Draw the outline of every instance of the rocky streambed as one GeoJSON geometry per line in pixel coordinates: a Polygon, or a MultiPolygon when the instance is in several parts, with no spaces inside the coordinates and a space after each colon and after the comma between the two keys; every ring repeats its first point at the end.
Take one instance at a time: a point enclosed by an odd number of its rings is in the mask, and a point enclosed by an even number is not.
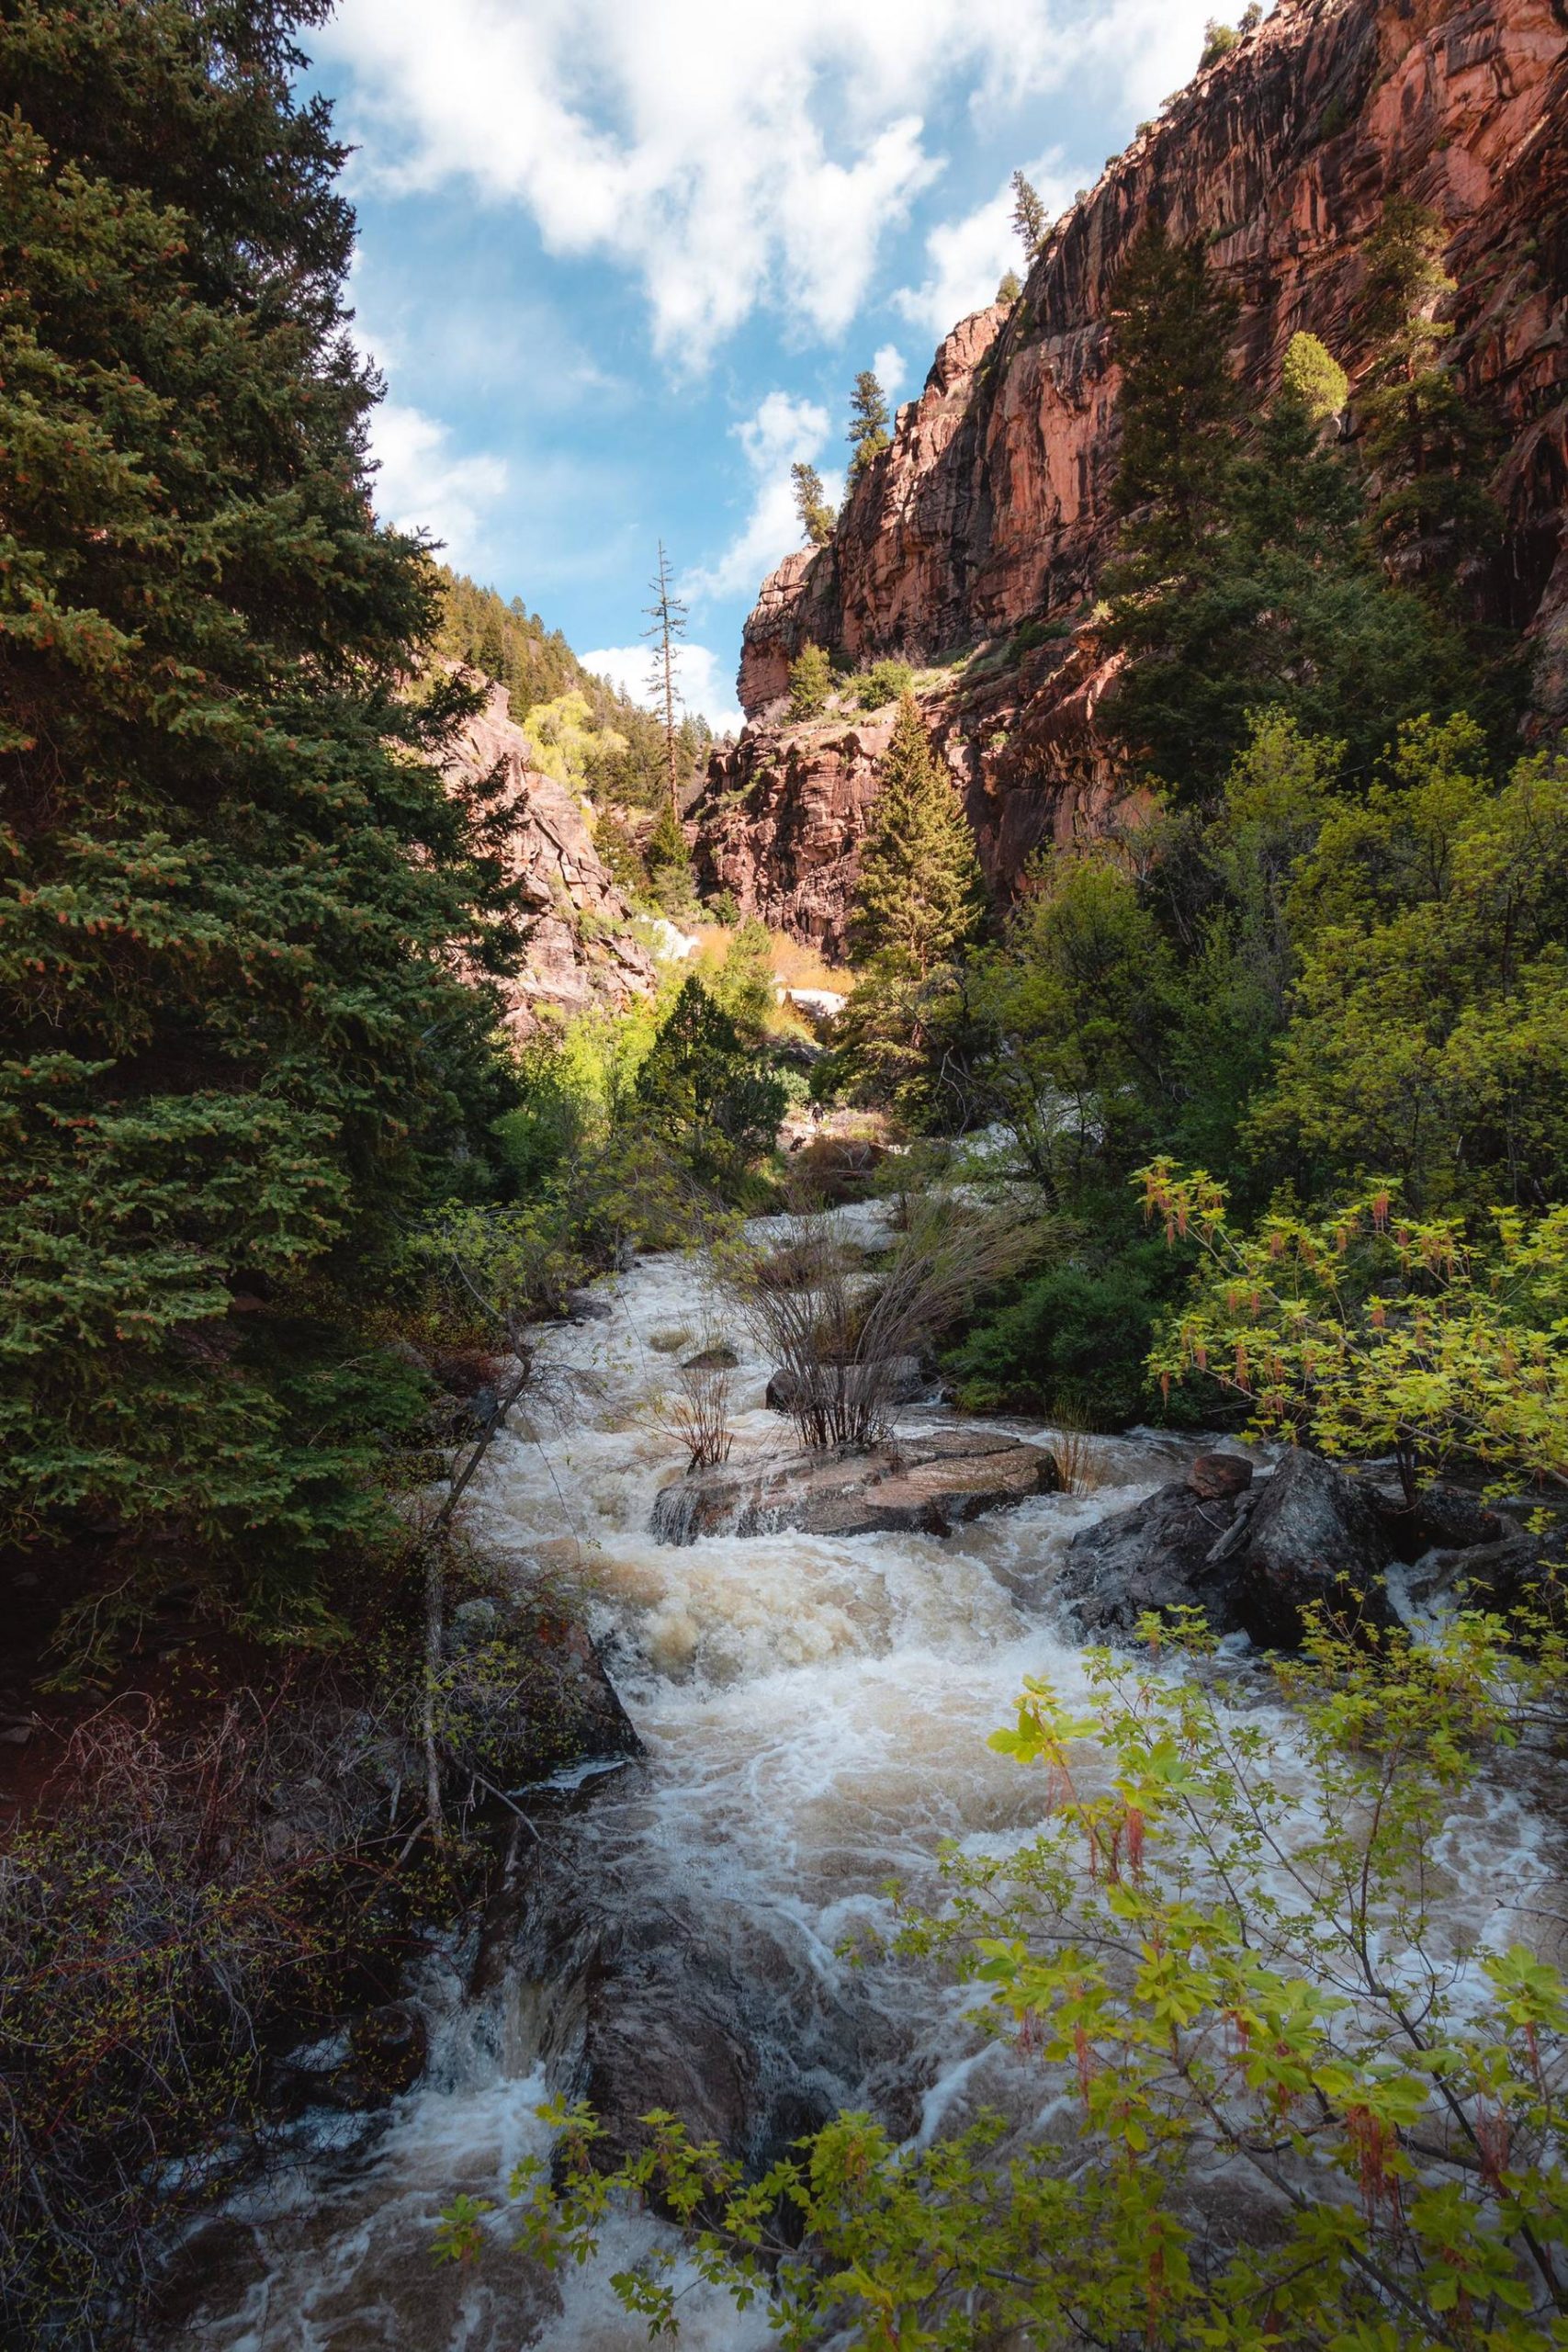
{"type": "MultiPolygon", "coordinates": [[[[321,2109],[286,2168],[193,2233],[173,2272],[157,2352],[632,2352],[647,2336],[616,2303],[609,2276],[675,2239],[652,2214],[617,2220],[599,2264],[554,2280],[513,2253],[503,2208],[513,2165],[549,2145],[536,2109],[553,2092],[590,2097],[618,2138],[656,2105],[757,2161],[842,2105],[875,2108],[899,2134],[929,2136],[1019,2094],[1016,2059],[976,2036],[959,1992],[934,1972],[846,1958],[846,1946],[889,1923],[888,1879],[930,1893],[942,1839],[982,1852],[1027,1836],[1039,1816],[1036,1783],[985,1744],[1030,1674],[1082,1692],[1081,1641],[1116,1636],[1139,1606],[1193,1599],[1228,1632],[1219,1666],[1247,1709],[1271,1705],[1247,1634],[1304,1596],[1282,1571],[1291,1539],[1308,1568],[1346,1508],[1372,1552],[1396,1563],[1395,1530],[1367,1496],[1208,1443],[1149,1432],[1095,1442],[1077,1491],[1062,1491],[1055,1432],[909,1406],[878,1457],[804,1464],[766,1394],[772,1366],[715,1313],[692,1261],[646,1259],[597,1291],[607,1310],[549,1335],[546,1396],[495,1448],[474,1508],[478,1532],[529,1575],[570,1567],[591,1593],[593,1636],[643,1747],[516,1795],[520,1819],[486,1917],[461,1946],[434,1941],[412,1994],[429,2041],[429,2064],[372,2127],[321,2109]],[[728,1463],[690,1479],[660,1401],[682,1362],[717,1347],[732,1354],[735,1445],[728,1463]],[[458,2190],[496,2201],[490,2240],[473,2264],[437,2268],[429,2251],[438,2212],[458,2190]]],[[[1507,1940],[1549,1877],[1540,1824],[1520,1792],[1498,1784],[1478,1790],[1450,1838],[1451,1931],[1482,1945],[1507,1940]]],[[[765,2327],[686,2274],[681,2341],[704,2352],[744,2352],[767,2341],[765,2327]]],[[[1466,1523],[1475,1558],[1510,1539],[1466,1523]]],[[[852,1207],[837,1214],[857,1234],[876,1213],[852,1207]]]]}

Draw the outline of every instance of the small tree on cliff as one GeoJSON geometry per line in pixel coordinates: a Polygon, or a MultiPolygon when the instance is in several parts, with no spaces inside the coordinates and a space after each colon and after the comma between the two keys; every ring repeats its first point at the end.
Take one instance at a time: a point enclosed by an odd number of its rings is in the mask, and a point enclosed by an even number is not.
{"type": "Polygon", "coordinates": [[[880,788],[863,850],[852,916],[852,951],[856,964],[890,978],[925,981],[936,967],[950,962],[976,929],[981,908],[981,882],[972,833],[950,771],[934,758],[914,695],[907,693],[900,701],[890,745],[881,763],[880,788]]]}
{"type": "Polygon", "coordinates": [[[874,371],[865,368],[858,373],[852,397],[852,422],[846,437],[852,447],[849,478],[852,485],[879,454],[889,446],[889,413],[885,393],[874,371]]]}
{"type": "Polygon", "coordinates": [[[791,472],[796,508],[802,527],[809,543],[817,547],[827,544],[832,537],[836,518],[832,507],[826,503],[820,474],[815,467],[802,459],[792,464],[791,472]]]}
{"type": "Polygon", "coordinates": [[[825,650],[815,643],[807,643],[789,669],[789,708],[792,718],[804,720],[818,715],[826,707],[833,682],[831,664],[825,650]]]}
{"type": "Polygon", "coordinates": [[[998,303],[1011,306],[1020,299],[1022,290],[1021,282],[1015,271],[1010,268],[1004,274],[998,284],[995,299],[998,303]]]}
{"type": "Polygon", "coordinates": [[[1036,259],[1043,246],[1049,227],[1044,203],[1022,170],[1014,170],[1011,180],[1013,198],[1012,225],[1021,241],[1027,264],[1036,259]]]}

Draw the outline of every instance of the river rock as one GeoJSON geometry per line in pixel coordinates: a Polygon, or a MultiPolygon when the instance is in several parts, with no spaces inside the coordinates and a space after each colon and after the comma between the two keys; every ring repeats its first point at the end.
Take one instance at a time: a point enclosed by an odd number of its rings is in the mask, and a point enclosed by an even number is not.
{"type": "Polygon", "coordinates": [[[1253,1464],[1241,1455],[1225,1453],[1211,1453],[1197,1456],[1189,1469],[1187,1484],[1195,1495],[1205,1500],[1235,1499],[1251,1485],[1254,1475],[1253,1464]]]}
{"type": "Polygon", "coordinates": [[[1292,1648],[1302,1641],[1303,1611],[1314,1602],[1336,1615],[1386,1627],[1394,1623],[1383,1579],[1393,1551],[1359,1484],[1316,1454],[1293,1447],[1270,1476],[1237,1508],[1236,1521],[1211,1555],[1205,1570],[1224,1596],[1222,1604],[1236,1625],[1262,1646],[1292,1648]]]}
{"type": "Polygon", "coordinates": [[[1362,1482],[1380,1526],[1397,1557],[1413,1563],[1433,1550],[1456,1550],[1495,1544],[1512,1532],[1512,1525],[1473,1494],[1450,1482],[1439,1481],[1420,1492],[1412,1504],[1397,1486],[1369,1479],[1362,1482]]]}
{"type": "MultiPolygon", "coordinates": [[[[893,1405],[915,1402],[929,1394],[932,1384],[917,1356],[903,1354],[874,1368],[825,1362],[809,1376],[820,1385],[820,1395],[831,1398],[840,1393],[840,1383],[846,1383],[850,1396],[874,1373],[875,1391],[893,1405]]],[[[771,1410],[792,1412],[806,1385],[801,1375],[783,1366],[772,1373],[763,1400],[771,1410]]]]}
{"type": "Polygon", "coordinates": [[[705,1348],[682,1362],[682,1370],[688,1372],[709,1372],[732,1370],[738,1368],[740,1360],[735,1350],[727,1344],[722,1343],[705,1348]]]}
{"type": "Polygon", "coordinates": [[[1269,1477],[1228,1497],[1204,1497],[1189,1483],[1165,1485],[1148,1498],[1082,1532],[1070,1545],[1061,1589],[1088,1632],[1131,1633],[1142,1611],[1198,1605],[1220,1633],[1243,1632],[1262,1646],[1293,1648],[1302,1641],[1304,1609],[1315,1602],[1339,1616],[1384,1626],[1393,1623],[1383,1577],[1393,1552],[1360,1485],[1316,1455],[1294,1448],[1269,1477]]]}
{"type": "Polygon", "coordinates": [[[580,1289],[568,1293],[565,1304],[566,1319],[573,1323],[604,1322],[613,1320],[615,1309],[611,1301],[590,1290],[580,1289]]]}
{"type": "Polygon", "coordinates": [[[733,1465],[689,1474],[663,1488],[656,1499],[650,1529],[658,1541],[682,1545],[721,1532],[743,1538],[785,1530],[836,1536],[902,1531],[943,1534],[984,1513],[1054,1489],[1059,1484],[1055,1458],[1043,1449],[968,1429],[937,1428],[900,1438],[893,1443],[855,1454],[799,1455],[739,1469],[733,1465]]]}

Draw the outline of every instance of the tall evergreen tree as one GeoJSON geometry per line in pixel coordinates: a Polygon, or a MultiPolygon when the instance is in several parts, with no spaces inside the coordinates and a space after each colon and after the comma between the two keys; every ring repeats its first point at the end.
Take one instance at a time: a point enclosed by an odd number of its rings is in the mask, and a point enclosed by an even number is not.
{"type": "Polygon", "coordinates": [[[852,946],[855,962],[891,976],[924,980],[935,967],[948,962],[976,928],[981,906],[980,876],[972,833],[951,774],[933,755],[915,698],[907,692],[901,698],[889,746],[880,764],[880,786],[861,855],[852,921],[852,946]]]}
{"type": "Polygon", "coordinates": [[[1348,776],[1365,778],[1399,718],[1462,699],[1472,673],[1456,632],[1386,576],[1368,545],[1364,485],[1353,460],[1325,428],[1345,393],[1344,371],[1315,338],[1296,338],[1273,401],[1250,415],[1224,355],[1235,305],[1209,284],[1200,247],[1173,245],[1156,230],[1139,240],[1122,277],[1116,350],[1123,369],[1122,462],[1114,500],[1123,517],[1119,555],[1105,575],[1111,598],[1106,638],[1129,658],[1106,712],[1134,760],[1185,798],[1215,795],[1247,736],[1250,711],[1270,705],[1289,713],[1306,732],[1344,740],[1348,776]]]}
{"type": "Polygon", "coordinates": [[[835,520],[833,510],[826,502],[820,475],[817,469],[806,461],[795,461],[790,469],[797,514],[808,542],[814,546],[826,545],[832,537],[835,520]]]}
{"type": "Polygon", "coordinates": [[[852,397],[852,421],[846,437],[852,447],[849,475],[852,486],[874,458],[889,446],[889,413],[885,393],[874,373],[868,368],[858,373],[852,397]]]}
{"type": "Polygon", "coordinates": [[[1380,222],[1366,243],[1361,316],[1374,341],[1374,355],[1361,395],[1366,457],[1375,492],[1370,525],[1378,551],[1398,571],[1422,580],[1439,600],[1451,600],[1460,565],[1495,536],[1499,516],[1483,484],[1490,435],[1442,356],[1454,327],[1435,314],[1455,289],[1442,262],[1446,234],[1436,215],[1403,194],[1388,198],[1380,222]]]}
{"type": "Polygon", "coordinates": [[[455,960],[499,961],[500,866],[476,846],[483,808],[446,793],[430,762],[468,702],[446,680],[407,696],[439,612],[436,571],[420,545],[373,522],[365,447],[375,383],[346,341],[341,295],[354,224],[335,185],[343,156],[322,101],[295,101],[296,29],[325,13],[313,0],[10,2],[5,8],[0,151],[0,492],[9,547],[0,571],[0,1527],[26,1536],[82,1520],[118,1531],[127,1588],[155,1560],[176,1576],[218,1556],[248,1602],[266,1578],[302,1592],[309,1562],[365,1520],[369,1371],[344,1329],[376,1292],[400,1224],[475,1150],[504,1099],[486,1040],[493,1001],[456,978],[455,960]]]}
{"type": "Polygon", "coordinates": [[[1115,283],[1112,353],[1123,377],[1120,402],[1121,447],[1111,503],[1122,521],[1119,561],[1112,585],[1139,591],[1168,580],[1190,565],[1219,523],[1242,403],[1228,356],[1228,342],[1238,313],[1235,298],[1213,281],[1200,239],[1178,243],[1156,222],[1137,238],[1115,283]]]}
{"type": "Polygon", "coordinates": [[[1043,248],[1049,227],[1044,203],[1021,169],[1015,169],[1010,179],[1013,197],[1012,226],[1021,243],[1027,266],[1036,259],[1043,248]]]}

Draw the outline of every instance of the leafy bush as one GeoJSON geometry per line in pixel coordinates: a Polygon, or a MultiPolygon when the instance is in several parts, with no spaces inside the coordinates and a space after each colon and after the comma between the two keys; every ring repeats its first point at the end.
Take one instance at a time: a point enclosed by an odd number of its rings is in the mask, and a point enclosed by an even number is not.
{"type": "Polygon", "coordinates": [[[760,1067],[733,1022],[695,978],[686,979],[635,1082],[636,1100],[648,1128],[683,1158],[701,1180],[732,1191],[754,1162],[772,1148],[785,1105],[784,1090],[776,1077],[760,1067]]]}
{"type": "Polygon", "coordinates": [[[861,708],[867,711],[879,709],[908,694],[913,684],[913,671],[908,663],[891,658],[879,661],[850,679],[849,689],[861,708]]]}
{"type": "Polygon", "coordinates": [[[1037,1408],[1053,1417],[1062,1412],[1099,1429],[1118,1429],[1158,1408],[1160,1392],[1145,1363],[1158,1321],[1182,1276],[1158,1243],[1133,1242],[1122,1255],[1103,1263],[1066,1261],[1031,1277],[1019,1295],[978,1323],[945,1361],[959,1383],[959,1399],[969,1410],[1037,1408]]]}
{"type": "Polygon", "coordinates": [[[1162,1159],[1142,1173],[1145,1200],[1171,1239],[1189,1239],[1200,1253],[1190,1300],[1163,1334],[1150,1363],[1167,1386],[1194,1373],[1247,1400],[1260,1433],[1308,1437],[1329,1454],[1395,1454],[1407,1498],[1455,1459],[1489,1469],[1506,1493],[1527,1482],[1568,1487],[1568,1206],[1534,1217],[1501,1210],[1490,1245],[1467,1242],[1459,1219],[1418,1220],[1404,1214],[1390,1185],[1314,1218],[1276,1209],[1248,1236],[1229,1227],[1224,1190],[1199,1170],[1185,1176],[1162,1159]]]}

